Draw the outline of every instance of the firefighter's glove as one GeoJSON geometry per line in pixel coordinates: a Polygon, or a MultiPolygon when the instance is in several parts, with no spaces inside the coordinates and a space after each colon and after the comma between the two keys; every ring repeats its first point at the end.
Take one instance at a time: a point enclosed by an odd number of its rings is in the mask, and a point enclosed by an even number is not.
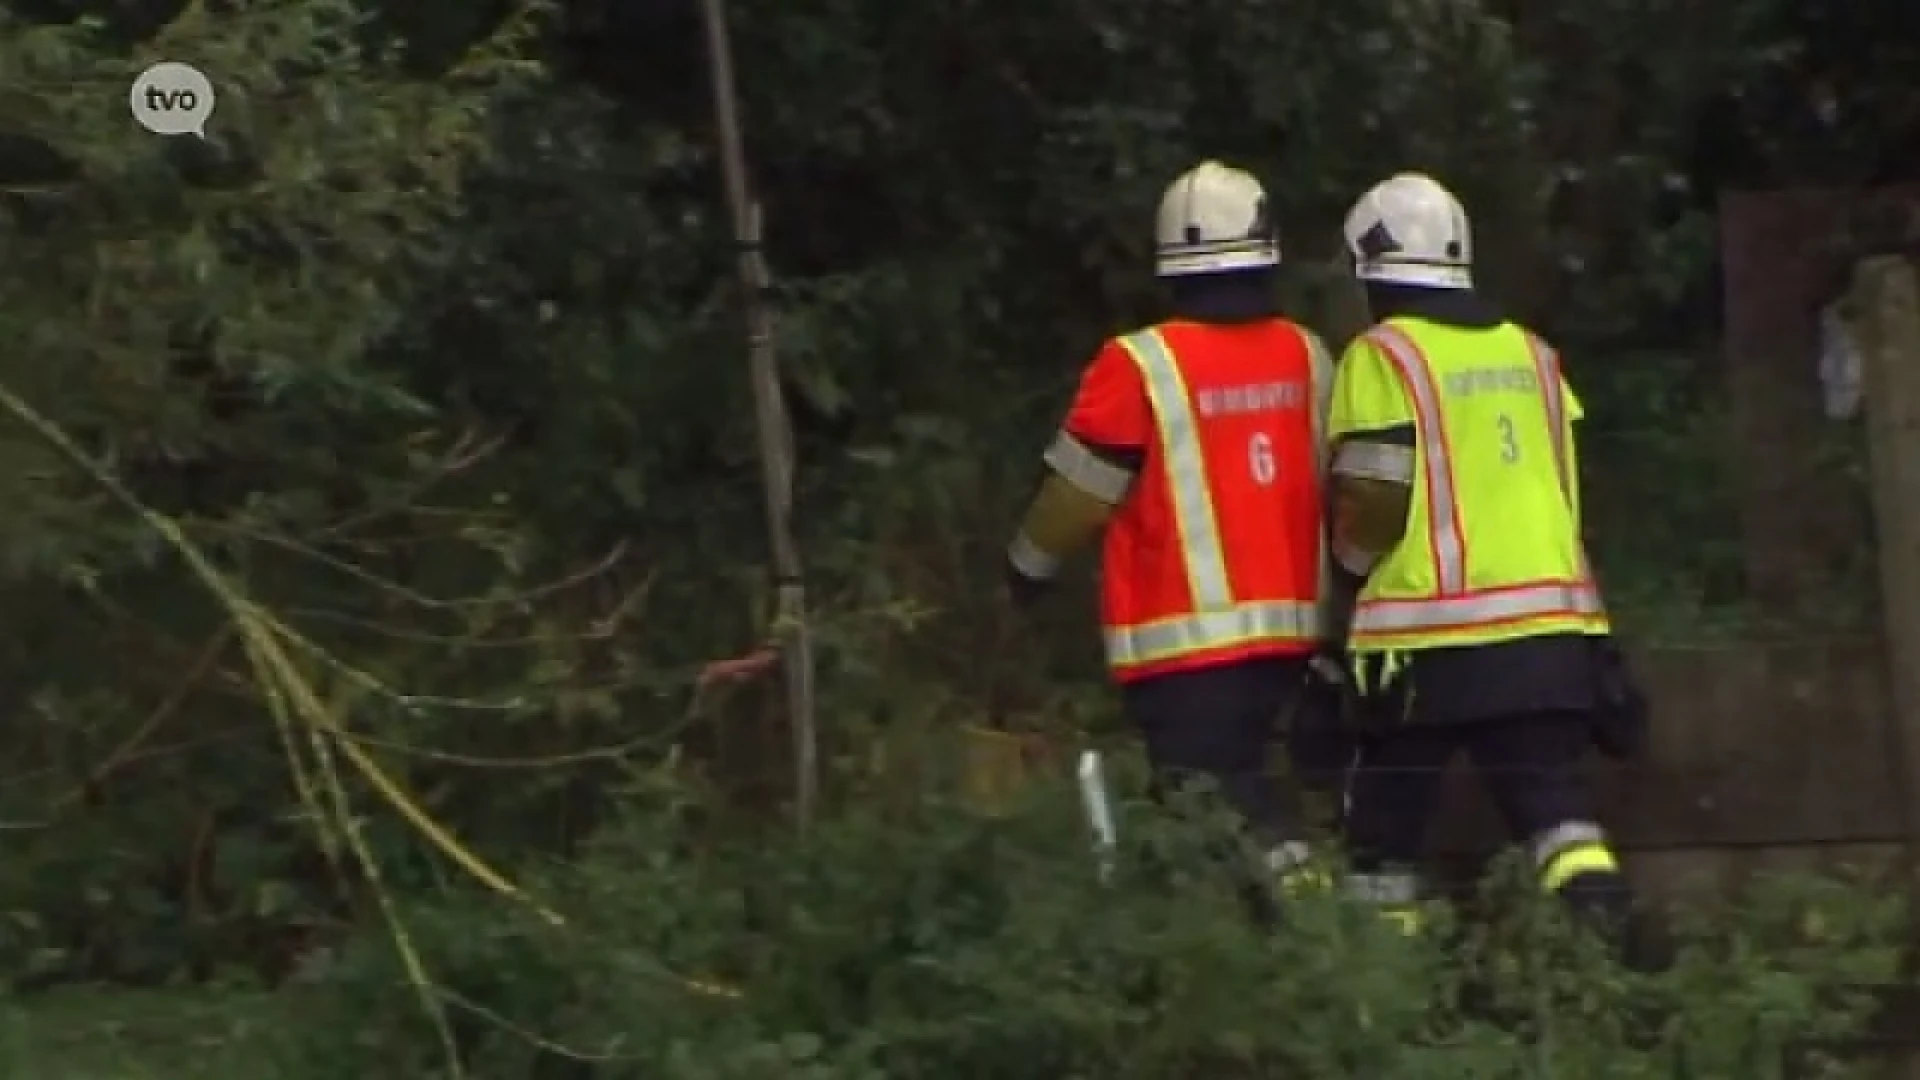
{"type": "Polygon", "coordinates": [[[1306,695],[1331,727],[1349,728],[1353,726],[1356,702],[1352,674],[1348,659],[1342,650],[1335,648],[1324,648],[1309,658],[1306,685],[1306,695]]]}
{"type": "Polygon", "coordinates": [[[1633,677],[1625,654],[1611,637],[1595,638],[1593,659],[1597,705],[1593,734],[1596,748],[1609,757],[1618,760],[1630,760],[1640,756],[1646,751],[1651,720],[1651,704],[1633,677]]]}
{"type": "Polygon", "coordinates": [[[1308,665],[1309,682],[1344,695],[1350,683],[1344,656],[1336,649],[1320,649],[1310,659],[1308,665]]]}
{"type": "Polygon", "coordinates": [[[1009,606],[1017,611],[1026,609],[1047,590],[1050,584],[1049,580],[1032,578],[1019,570],[1009,561],[1004,566],[1002,592],[1009,606]]]}
{"type": "Polygon", "coordinates": [[[1351,760],[1355,749],[1355,732],[1349,718],[1351,706],[1350,681],[1343,657],[1338,653],[1328,650],[1315,654],[1309,662],[1306,676],[1289,718],[1285,734],[1288,756],[1293,769],[1310,787],[1322,787],[1335,782],[1351,760]]]}

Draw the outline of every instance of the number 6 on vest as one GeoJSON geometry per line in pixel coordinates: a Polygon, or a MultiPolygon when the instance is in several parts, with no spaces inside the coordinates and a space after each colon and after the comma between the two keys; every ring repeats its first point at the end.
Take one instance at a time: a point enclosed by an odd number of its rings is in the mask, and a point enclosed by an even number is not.
{"type": "Polygon", "coordinates": [[[1255,483],[1261,486],[1272,486],[1277,475],[1277,463],[1275,458],[1272,437],[1263,431],[1250,436],[1247,451],[1251,474],[1255,483]]]}

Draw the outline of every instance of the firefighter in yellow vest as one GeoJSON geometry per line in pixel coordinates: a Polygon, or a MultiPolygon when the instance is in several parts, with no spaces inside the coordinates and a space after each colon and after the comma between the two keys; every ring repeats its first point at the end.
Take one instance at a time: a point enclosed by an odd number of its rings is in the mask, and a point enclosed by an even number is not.
{"type": "Polygon", "coordinates": [[[1428,176],[1401,173],[1370,189],[1350,211],[1344,234],[1376,323],[1349,346],[1337,364],[1330,414],[1330,527],[1342,594],[1347,665],[1359,733],[1347,782],[1344,830],[1354,863],[1356,889],[1388,907],[1417,904],[1421,888],[1416,871],[1445,765],[1459,753],[1470,758],[1514,834],[1527,845],[1542,886],[1609,923],[1627,914],[1630,896],[1580,768],[1595,743],[1615,756],[1634,752],[1645,727],[1645,709],[1612,642],[1608,617],[1583,547],[1574,434],[1582,406],[1563,380],[1559,356],[1542,338],[1504,317],[1473,288],[1470,225],[1458,199],[1428,176]]]}

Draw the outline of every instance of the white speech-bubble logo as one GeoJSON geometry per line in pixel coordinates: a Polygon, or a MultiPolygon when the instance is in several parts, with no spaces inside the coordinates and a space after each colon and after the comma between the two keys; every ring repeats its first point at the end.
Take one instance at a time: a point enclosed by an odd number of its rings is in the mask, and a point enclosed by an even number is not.
{"type": "Polygon", "coordinates": [[[129,105],[134,118],[146,131],[166,136],[192,135],[205,139],[205,125],[213,114],[216,102],[215,91],[205,75],[191,65],[175,62],[163,62],[152,65],[139,75],[129,91],[129,105]]]}

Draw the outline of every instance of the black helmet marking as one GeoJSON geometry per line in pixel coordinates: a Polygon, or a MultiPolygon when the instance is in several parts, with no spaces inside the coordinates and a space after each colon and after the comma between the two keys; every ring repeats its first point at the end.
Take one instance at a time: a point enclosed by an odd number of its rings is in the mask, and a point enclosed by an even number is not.
{"type": "Polygon", "coordinates": [[[1356,240],[1355,245],[1357,252],[1363,260],[1371,261],[1402,250],[1402,246],[1383,221],[1376,221],[1369,229],[1356,240]]]}

